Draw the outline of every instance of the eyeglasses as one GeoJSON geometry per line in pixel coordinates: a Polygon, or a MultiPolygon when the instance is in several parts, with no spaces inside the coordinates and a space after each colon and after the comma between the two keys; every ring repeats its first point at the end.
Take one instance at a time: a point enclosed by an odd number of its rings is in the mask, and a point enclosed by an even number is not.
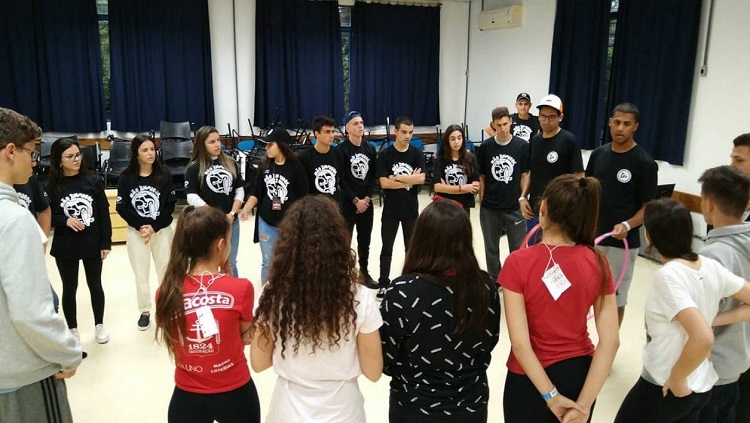
{"type": "Polygon", "coordinates": [[[82,158],[82,154],[80,152],[72,155],[61,156],[63,157],[61,158],[71,161],[79,160],[82,158]]]}
{"type": "Polygon", "coordinates": [[[544,115],[540,114],[539,116],[539,120],[550,121],[552,121],[558,118],[558,115],[544,115]]]}
{"type": "Polygon", "coordinates": [[[39,161],[40,157],[40,153],[35,150],[23,147],[17,147],[20,149],[28,151],[30,153],[32,161],[36,162],[39,161]]]}

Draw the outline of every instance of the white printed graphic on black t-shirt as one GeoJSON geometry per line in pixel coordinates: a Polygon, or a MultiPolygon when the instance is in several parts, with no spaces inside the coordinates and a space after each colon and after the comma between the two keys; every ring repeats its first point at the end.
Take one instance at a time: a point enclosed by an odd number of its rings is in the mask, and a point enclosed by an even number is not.
{"type": "Polygon", "coordinates": [[[557,152],[556,151],[552,151],[548,153],[546,158],[549,163],[556,163],[559,157],[557,152]]]}
{"type": "MultiPolygon", "coordinates": [[[[186,320],[189,322],[194,320],[193,324],[188,328],[188,333],[183,341],[187,343],[187,354],[202,356],[214,355],[219,352],[218,348],[221,341],[221,336],[220,332],[215,335],[208,336],[204,333],[196,313],[199,308],[206,306],[212,310],[223,309],[231,309],[234,305],[234,297],[230,294],[219,291],[207,291],[205,295],[185,294],[183,298],[186,320]]],[[[219,325],[218,319],[215,325],[219,325]]]]}
{"type": "Polygon", "coordinates": [[[73,193],[61,199],[60,205],[66,217],[72,217],[82,222],[85,226],[89,226],[95,220],[93,214],[93,198],[88,195],[80,193],[73,193]]]}
{"type": "Polygon", "coordinates": [[[132,190],[130,194],[131,198],[131,204],[139,216],[149,219],[155,220],[160,214],[159,208],[160,204],[159,200],[160,194],[154,187],[146,185],[139,186],[132,190]]]}
{"type": "Polygon", "coordinates": [[[514,167],[517,162],[513,157],[505,154],[500,154],[500,155],[493,157],[491,161],[492,165],[491,172],[493,177],[496,181],[508,183],[513,180],[514,167]]]}
{"type": "Polygon", "coordinates": [[[315,187],[319,192],[332,195],[335,194],[336,188],[336,176],[337,172],[335,167],[325,164],[318,167],[314,170],[314,178],[315,187]]]}
{"type": "Polygon", "coordinates": [[[212,165],[205,173],[205,182],[211,191],[218,194],[230,195],[233,179],[232,174],[222,166],[218,165],[212,165]]]}
{"type": "Polygon", "coordinates": [[[461,166],[454,164],[448,164],[444,169],[444,176],[446,184],[455,186],[466,185],[466,176],[461,166]]]}
{"type": "Polygon", "coordinates": [[[273,201],[277,197],[282,205],[289,199],[289,181],[282,175],[274,173],[269,173],[264,176],[264,182],[266,186],[266,191],[269,199],[273,201]]]}
{"type": "Polygon", "coordinates": [[[626,183],[630,181],[632,177],[632,176],[631,172],[627,169],[622,169],[617,172],[617,179],[622,183],[626,183]]]}
{"type": "Polygon", "coordinates": [[[350,159],[350,167],[352,175],[356,178],[364,181],[369,170],[369,158],[365,154],[357,153],[352,155],[350,159]]]}
{"type": "Polygon", "coordinates": [[[516,136],[526,141],[529,141],[531,137],[532,131],[530,127],[523,124],[517,124],[517,125],[513,127],[513,133],[512,135],[516,136]]]}
{"type": "Polygon", "coordinates": [[[18,192],[19,201],[17,203],[29,210],[32,203],[32,201],[30,197],[24,193],[20,192],[18,192]]]}
{"type": "MultiPolygon", "coordinates": [[[[404,176],[413,174],[413,169],[411,165],[401,162],[393,164],[391,173],[395,176],[404,176]]],[[[409,190],[411,189],[411,186],[407,186],[406,189],[409,190]]]]}

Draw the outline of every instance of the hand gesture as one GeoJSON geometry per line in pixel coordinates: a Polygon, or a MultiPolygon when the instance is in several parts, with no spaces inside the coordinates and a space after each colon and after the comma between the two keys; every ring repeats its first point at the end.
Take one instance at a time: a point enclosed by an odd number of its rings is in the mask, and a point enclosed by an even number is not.
{"type": "Polygon", "coordinates": [[[692,390],[688,387],[686,377],[680,380],[674,379],[670,374],[670,376],[665,383],[662,389],[663,396],[666,397],[668,392],[671,391],[674,396],[679,398],[684,397],[691,394],[692,390]]]}
{"type": "Polygon", "coordinates": [[[85,229],[85,224],[79,220],[75,218],[71,217],[69,217],[66,222],[66,226],[76,232],[79,232],[85,229]]]}

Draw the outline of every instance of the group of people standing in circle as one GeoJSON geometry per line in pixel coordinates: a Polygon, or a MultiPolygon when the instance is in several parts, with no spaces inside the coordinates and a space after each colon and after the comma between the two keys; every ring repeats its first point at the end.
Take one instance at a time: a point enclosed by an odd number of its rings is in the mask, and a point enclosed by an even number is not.
{"type": "MultiPolygon", "coordinates": [[[[741,393],[740,379],[750,366],[750,332],[742,322],[750,317],[750,291],[745,265],[739,252],[727,263],[726,247],[714,246],[701,256],[692,250],[692,219],[684,204],[656,197],[656,164],[633,140],[640,118],[637,107],[626,102],[614,108],[609,124],[612,142],[594,151],[585,170],[574,134],[561,128],[563,102],[552,94],[540,100],[538,129],[513,129],[521,123],[534,121],[528,94],[521,92],[519,114],[511,115],[504,106],[492,110],[493,136],[482,142],[476,154],[469,152],[461,126],[449,125],[439,147],[433,181],[436,197],[420,214],[417,193],[426,176],[424,155],[409,143],[415,126],[407,117],[397,119],[395,142],[378,155],[365,139],[362,118],[356,111],[344,116],[347,139],[334,148],[335,120],[318,116],[312,123],[317,143],[297,156],[286,131],[277,127],[265,136],[266,154],[247,202],[238,165],[222,151],[218,131],[204,126],[196,132],[193,158],[184,175],[187,202],[171,232],[175,198],[171,181],[156,157],[154,141],[142,135],[133,139],[131,162],[119,181],[117,211],[128,223],[127,249],[136,279],[140,330],[150,327],[149,263],[152,256],[160,279],[155,306],[156,335],[175,361],[175,388],[168,411],[170,421],[260,421],[260,405],[243,347],[250,345],[250,365],[256,373],[272,367],[278,375],[266,421],[365,422],[364,401],[356,380],[360,374],[375,382],[385,373],[390,376],[389,420],[417,422],[487,421],[490,390],[486,371],[499,338],[502,297],[511,345],[503,399],[505,422],[590,422],[596,400],[613,366],[638,240],[632,235],[643,223],[649,244],[661,254],[664,266],[656,272],[646,305],[646,340],[642,375],[624,401],[615,421],[675,422],[733,421],[741,393]],[[253,283],[238,276],[239,223],[257,209],[254,240],[261,245],[261,297],[256,307],[253,283]],[[376,181],[384,195],[379,279],[370,277],[368,258],[376,181]],[[469,213],[478,195],[487,271],[482,270],[475,255],[469,213]],[[400,277],[389,279],[393,245],[399,225],[404,234],[405,260],[400,277]],[[522,245],[530,221],[537,221],[542,234],[527,246],[522,245]],[[742,336],[714,344],[713,325],[742,336]],[[498,241],[507,233],[511,252],[501,265],[498,241]],[[592,343],[586,325],[592,308],[599,343],[592,343]],[[607,248],[597,247],[595,240],[603,232],[609,236],[607,248]],[[355,226],[358,238],[357,255],[350,248],[355,226]],[[530,141],[513,134],[530,134],[530,141]]],[[[111,248],[107,205],[102,182],[87,173],[76,141],[62,139],[53,145],[49,195],[55,232],[52,248],[63,282],[63,310],[70,329],[77,334],[74,299],[79,258],[83,260],[94,308],[97,343],[110,339],[103,327],[104,296],[101,287],[101,264],[111,248]]],[[[750,179],[741,172],[726,166],[707,170],[701,178],[704,214],[718,240],[750,247],[742,215],[750,198],[750,179]]]]}

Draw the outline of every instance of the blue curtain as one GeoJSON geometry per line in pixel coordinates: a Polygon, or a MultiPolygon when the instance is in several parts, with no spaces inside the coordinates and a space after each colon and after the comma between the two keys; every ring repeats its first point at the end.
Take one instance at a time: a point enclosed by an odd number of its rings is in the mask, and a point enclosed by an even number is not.
{"type": "Polygon", "coordinates": [[[110,47],[111,51],[111,114],[112,128],[116,130],[139,132],[159,128],[160,121],[190,121],[196,127],[214,124],[214,112],[208,8],[207,0],[164,0],[154,1],[132,0],[109,0],[110,47]]]}
{"type": "Polygon", "coordinates": [[[564,106],[564,117],[561,125],[575,134],[581,147],[585,149],[593,149],[600,145],[603,119],[605,115],[604,104],[606,63],[610,14],[610,0],[558,0],[556,12],[551,64],[551,72],[549,90],[561,98],[564,106]]]}
{"type": "Polygon", "coordinates": [[[106,127],[103,102],[101,59],[96,2],[91,0],[50,1],[45,0],[1,0],[0,5],[0,105],[10,108],[27,115],[47,131],[70,132],[98,132],[106,127]]]}
{"type": "Polygon", "coordinates": [[[285,0],[258,0],[256,12],[256,83],[254,124],[263,127],[275,122],[294,128],[300,118],[308,124],[315,115],[327,115],[337,119],[343,114],[343,69],[340,21],[337,2],[329,1],[285,0]]]}
{"type": "Polygon", "coordinates": [[[696,73],[696,60],[701,10],[701,0],[620,0],[618,13],[608,106],[608,111],[621,102],[632,102],[640,109],[641,115],[639,128],[635,135],[636,140],[656,159],[679,165],[683,164],[693,80],[696,73]]]}
{"type": "Polygon", "coordinates": [[[386,124],[386,116],[390,116],[391,123],[400,115],[410,116],[418,126],[431,126],[439,123],[439,89],[440,7],[397,6],[376,4],[357,3],[352,10],[352,22],[350,76],[351,81],[350,108],[360,111],[367,125],[386,124]]]}

